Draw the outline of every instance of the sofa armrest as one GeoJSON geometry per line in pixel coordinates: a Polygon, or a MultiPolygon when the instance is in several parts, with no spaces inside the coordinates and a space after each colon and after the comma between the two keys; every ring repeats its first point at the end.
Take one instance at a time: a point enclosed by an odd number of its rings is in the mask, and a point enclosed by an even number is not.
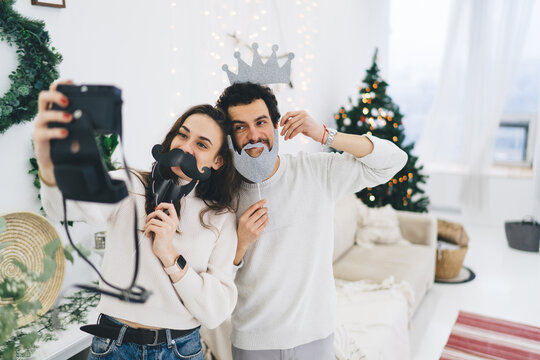
{"type": "Polygon", "coordinates": [[[437,240],[437,222],[435,218],[428,214],[422,213],[418,213],[407,211],[397,211],[398,220],[401,233],[404,238],[415,244],[421,245],[425,245],[436,248],[437,240]]]}

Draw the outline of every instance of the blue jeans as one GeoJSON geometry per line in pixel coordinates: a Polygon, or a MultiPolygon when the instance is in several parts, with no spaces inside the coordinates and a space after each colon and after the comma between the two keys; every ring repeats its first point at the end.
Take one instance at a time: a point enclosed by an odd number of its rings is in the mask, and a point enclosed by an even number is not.
{"type": "Polygon", "coordinates": [[[124,343],[122,334],[116,339],[110,339],[94,336],[91,344],[90,351],[89,360],[134,360],[138,359],[151,360],[173,360],[177,359],[204,360],[200,338],[199,329],[198,329],[187,335],[173,339],[168,343],[162,343],[154,346],[129,343],[124,343]]]}

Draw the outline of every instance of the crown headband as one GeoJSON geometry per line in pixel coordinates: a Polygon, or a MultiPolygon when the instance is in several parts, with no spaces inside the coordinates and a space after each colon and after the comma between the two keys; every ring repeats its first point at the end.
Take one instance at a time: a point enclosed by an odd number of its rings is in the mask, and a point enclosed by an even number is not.
{"type": "Polygon", "coordinates": [[[235,83],[244,82],[250,82],[262,85],[281,83],[290,84],[291,61],[294,57],[294,53],[288,53],[287,60],[282,67],[279,66],[276,52],[279,48],[278,45],[272,45],[272,54],[266,63],[263,63],[258,51],[258,43],[252,43],[253,56],[252,66],[250,66],[245,62],[241,58],[240,52],[235,52],[234,55],[238,62],[238,74],[235,74],[228,70],[228,65],[224,64],[222,68],[227,74],[231,85],[235,83]]]}

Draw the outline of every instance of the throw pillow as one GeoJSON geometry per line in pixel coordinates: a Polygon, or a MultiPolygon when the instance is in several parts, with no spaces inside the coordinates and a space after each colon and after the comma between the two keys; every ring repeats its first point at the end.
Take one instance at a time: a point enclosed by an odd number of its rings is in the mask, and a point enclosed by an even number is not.
{"type": "Polygon", "coordinates": [[[409,243],[402,236],[399,227],[399,223],[396,211],[389,205],[378,208],[370,208],[364,204],[358,198],[358,207],[359,219],[357,224],[356,243],[360,246],[367,247],[371,247],[375,244],[384,244],[409,243]]]}

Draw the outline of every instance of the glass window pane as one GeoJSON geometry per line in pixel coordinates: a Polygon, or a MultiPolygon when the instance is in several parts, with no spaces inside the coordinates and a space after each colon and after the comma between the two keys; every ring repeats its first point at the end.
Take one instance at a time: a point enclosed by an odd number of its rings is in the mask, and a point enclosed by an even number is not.
{"type": "Polygon", "coordinates": [[[508,125],[502,124],[499,128],[496,137],[494,156],[494,160],[498,162],[522,162],[526,161],[526,151],[527,145],[528,125],[508,125]]]}

